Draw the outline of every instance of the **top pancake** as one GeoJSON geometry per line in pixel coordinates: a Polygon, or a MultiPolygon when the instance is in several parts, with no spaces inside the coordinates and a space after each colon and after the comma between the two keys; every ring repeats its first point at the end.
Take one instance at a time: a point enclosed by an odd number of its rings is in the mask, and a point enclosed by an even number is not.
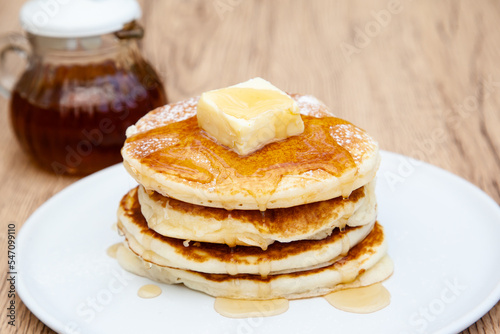
{"type": "Polygon", "coordinates": [[[152,111],[127,130],[127,139],[122,151],[125,166],[131,175],[148,190],[192,204],[229,209],[260,210],[289,207],[326,200],[340,196],[347,197],[353,190],[361,187],[374,178],[379,162],[378,144],[365,132],[348,122],[331,116],[324,105],[311,96],[291,95],[299,104],[305,126],[304,133],[267,145],[255,153],[242,157],[213,141],[198,126],[195,114],[197,98],[176,103],[152,111]]]}

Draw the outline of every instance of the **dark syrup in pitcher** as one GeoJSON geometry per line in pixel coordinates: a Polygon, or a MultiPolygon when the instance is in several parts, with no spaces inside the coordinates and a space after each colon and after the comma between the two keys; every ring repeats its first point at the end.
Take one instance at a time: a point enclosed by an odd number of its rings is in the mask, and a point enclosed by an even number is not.
{"type": "Polygon", "coordinates": [[[167,100],[163,85],[152,68],[145,62],[136,63],[126,70],[118,68],[112,60],[96,64],[76,65],[51,65],[31,66],[22,76],[14,89],[11,100],[11,121],[16,135],[24,150],[34,158],[42,167],[47,168],[58,174],[88,174],[121,161],[120,150],[124,142],[126,129],[149,111],[166,104],[167,100]]]}

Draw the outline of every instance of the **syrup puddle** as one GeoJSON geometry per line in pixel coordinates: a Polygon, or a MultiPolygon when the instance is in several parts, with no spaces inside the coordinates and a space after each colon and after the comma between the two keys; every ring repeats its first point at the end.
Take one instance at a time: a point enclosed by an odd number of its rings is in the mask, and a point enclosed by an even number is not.
{"type": "Polygon", "coordinates": [[[118,248],[122,245],[121,241],[120,243],[117,243],[109,247],[108,248],[106,252],[109,257],[117,259],[116,258],[116,256],[118,248]]]}
{"type": "Polygon", "coordinates": [[[287,311],[289,307],[289,301],[283,298],[268,300],[241,300],[218,297],[215,300],[214,307],[217,312],[225,317],[234,318],[264,317],[278,315],[287,311]]]}
{"type": "MultiPolygon", "coordinates": [[[[364,314],[378,311],[389,305],[391,297],[389,292],[380,282],[369,286],[343,290],[331,293],[323,296],[331,305],[340,310],[348,312],[364,314]]],[[[280,298],[268,300],[240,300],[219,297],[215,299],[214,306],[215,311],[225,317],[232,318],[266,317],[278,315],[287,311],[289,307],[289,301],[284,298],[280,298]]],[[[148,284],[143,286],[138,290],[137,295],[142,298],[153,298],[161,295],[162,291],[160,287],[154,284],[148,284]]],[[[124,244],[120,242],[108,247],[107,254],[113,258],[117,258],[117,252],[124,244]]],[[[268,270],[267,263],[262,263],[261,274],[265,274],[268,270]]],[[[143,262],[149,269],[152,265],[148,262],[143,262]]],[[[349,239],[345,239],[342,243],[347,243],[349,239]]],[[[270,290],[269,284],[264,286],[270,290]]]]}
{"type": "Polygon", "coordinates": [[[139,297],[147,299],[152,298],[159,296],[162,292],[161,288],[159,286],[152,284],[148,284],[143,286],[138,290],[137,294],[139,297]]]}
{"type": "Polygon", "coordinates": [[[342,290],[325,295],[324,297],[331,305],[340,310],[353,313],[360,313],[362,314],[371,313],[382,309],[389,305],[391,296],[389,292],[381,283],[377,283],[370,286],[350,289],[342,290]]]}
{"type": "Polygon", "coordinates": [[[350,240],[347,234],[343,232],[341,234],[342,248],[341,252],[341,256],[343,256],[347,255],[351,247],[350,242],[350,240]]]}

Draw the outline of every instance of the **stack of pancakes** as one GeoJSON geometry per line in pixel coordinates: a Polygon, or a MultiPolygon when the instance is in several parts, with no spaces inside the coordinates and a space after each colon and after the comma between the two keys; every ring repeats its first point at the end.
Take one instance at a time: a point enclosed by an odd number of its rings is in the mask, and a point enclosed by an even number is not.
{"type": "Polygon", "coordinates": [[[290,95],[298,102],[305,128],[304,133],[270,144],[248,156],[242,157],[215,142],[198,125],[196,118],[197,97],[154,110],[128,129],[126,142],[122,150],[125,168],[141,184],[124,196],[118,210],[118,226],[126,239],[125,246],[118,250],[117,257],[122,267],[136,274],[169,284],[182,283],[191,288],[218,297],[255,300],[281,298],[291,299],[324,295],[342,289],[369,285],[383,280],[392,274],[393,264],[386,254],[387,246],[383,229],[376,221],[377,209],[374,187],[374,179],[379,163],[378,145],[362,130],[346,121],[333,117],[322,103],[310,96],[290,95]]]}

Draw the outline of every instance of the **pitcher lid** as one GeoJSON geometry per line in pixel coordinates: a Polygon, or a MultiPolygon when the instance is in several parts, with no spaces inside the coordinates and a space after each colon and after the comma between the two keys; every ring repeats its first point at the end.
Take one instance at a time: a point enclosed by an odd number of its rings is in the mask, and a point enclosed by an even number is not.
{"type": "Polygon", "coordinates": [[[20,14],[20,20],[24,29],[32,34],[49,37],[70,38],[86,37],[100,35],[121,30],[125,24],[141,17],[141,10],[139,5],[136,0],[29,0],[22,6],[20,14]]]}

